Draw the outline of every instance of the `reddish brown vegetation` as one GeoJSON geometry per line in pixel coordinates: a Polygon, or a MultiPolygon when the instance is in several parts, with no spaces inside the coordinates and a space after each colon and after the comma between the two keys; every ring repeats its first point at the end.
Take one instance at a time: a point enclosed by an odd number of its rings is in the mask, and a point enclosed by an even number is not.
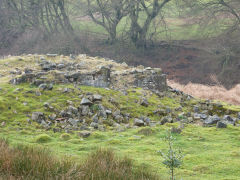
{"type": "Polygon", "coordinates": [[[236,85],[236,86],[229,90],[228,90],[222,86],[218,85],[214,86],[210,86],[206,85],[189,83],[186,85],[182,85],[173,81],[169,80],[168,82],[169,86],[180,90],[186,93],[198,98],[214,100],[218,100],[230,103],[230,104],[239,105],[240,105],[240,84],[236,85]]]}

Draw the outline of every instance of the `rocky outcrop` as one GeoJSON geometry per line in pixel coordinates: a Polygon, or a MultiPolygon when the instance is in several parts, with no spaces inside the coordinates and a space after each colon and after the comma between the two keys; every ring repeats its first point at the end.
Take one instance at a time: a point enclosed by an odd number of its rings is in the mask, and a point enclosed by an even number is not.
{"type": "Polygon", "coordinates": [[[166,76],[164,73],[163,75],[161,69],[157,68],[153,69],[151,68],[147,68],[142,72],[138,73],[137,72],[135,76],[135,80],[134,84],[138,87],[146,88],[152,90],[165,91],[167,89],[166,76]]]}
{"type": "Polygon", "coordinates": [[[130,67],[125,64],[119,64],[112,61],[105,60],[101,59],[101,66],[97,65],[100,63],[96,60],[90,63],[86,59],[82,60],[81,57],[73,59],[68,59],[68,61],[61,62],[57,62],[51,61],[52,56],[47,56],[45,57],[39,57],[38,63],[39,67],[37,70],[29,69],[11,80],[10,83],[15,84],[25,83],[28,82],[38,86],[41,84],[55,83],[74,83],[74,84],[90,86],[106,88],[114,88],[123,89],[127,87],[140,87],[146,89],[153,90],[161,92],[167,89],[166,77],[159,68],[154,68],[134,67],[130,67]]]}

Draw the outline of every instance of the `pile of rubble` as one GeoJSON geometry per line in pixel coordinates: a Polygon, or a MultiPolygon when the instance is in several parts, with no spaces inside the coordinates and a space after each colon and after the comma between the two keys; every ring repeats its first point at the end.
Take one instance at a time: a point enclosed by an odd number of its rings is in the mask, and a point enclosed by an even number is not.
{"type": "MultiPolygon", "coordinates": [[[[157,106],[158,110],[153,110],[152,115],[159,118],[159,121],[153,121],[147,116],[132,117],[130,113],[123,113],[119,108],[111,109],[102,105],[103,97],[99,94],[93,94],[90,92],[81,95],[79,104],[76,108],[72,101],[68,100],[68,104],[65,108],[59,110],[52,107],[50,103],[45,103],[44,106],[49,114],[47,115],[42,112],[36,112],[32,113],[32,118],[27,120],[29,123],[36,122],[45,128],[55,132],[64,131],[68,132],[73,131],[89,131],[92,129],[96,129],[104,131],[109,126],[114,128],[118,131],[122,131],[126,128],[144,126],[153,126],[176,122],[185,123],[198,123],[204,126],[210,126],[215,125],[219,128],[225,128],[228,124],[237,125],[240,119],[240,113],[230,111],[225,109],[222,104],[213,103],[212,101],[197,101],[193,104],[189,103],[194,98],[182,92],[167,86],[166,77],[159,68],[146,68],[142,66],[134,67],[129,66],[125,63],[120,64],[108,59],[87,57],[86,55],[80,55],[76,57],[70,56],[71,57],[52,55],[41,56],[35,54],[34,61],[37,65],[32,68],[26,65],[24,69],[18,68],[9,73],[15,77],[10,80],[11,84],[30,83],[40,88],[36,95],[41,97],[41,91],[50,90],[54,89],[54,84],[67,84],[82,85],[114,89],[125,93],[129,88],[140,87],[144,90],[149,90],[160,98],[166,97],[180,100],[180,106],[173,109],[167,107],[157,106]],[[190,110],[187,113],[184,108],[190,110]]],[[[142,96],[137,103],[144,107],[148,107],[149,103],[148,98],[142,96]]],[[[68,93],[70,89],[64,88],[62,93],[68,93]]],[[[115,102],[110,96],[107,101],[115,102]]]]}
{"type": "Polygon", "coordinates": [[[79,55],[78,57],[65,60],[58,60],[62,57],[42,56],[37,57],[37,63],[40,68],[34,69],[36,70],[27,68],[22,71],[17,69],[15,73],[18,76],[9,81],[13,84],[18,84],[27,82],[31,83],[35,85],[45,84],[68,83],[72,83],[80,85],[84,85],[97,87],[108,88],[118,88],[141,87],[145,89],[155,90],[161,92],[167,90],[166,76],[162,73],[161,69],[157,68],[145,68],[142,66],[135,67],[131,67],[124,63],[120,64],[110,60],[96,58],[94,59],[83,55],[79,55]],[[58,59],[56,63],[56,59],[58,59]]]}

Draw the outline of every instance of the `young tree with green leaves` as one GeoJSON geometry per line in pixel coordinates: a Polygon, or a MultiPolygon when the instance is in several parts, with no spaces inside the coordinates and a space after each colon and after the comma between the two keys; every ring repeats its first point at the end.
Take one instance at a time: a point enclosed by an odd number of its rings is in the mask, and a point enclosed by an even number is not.
{"type": "Polygon", "coordinates": [[[174,180],[175,174],[175,168],[179,168],[182,164],[183,161],[182,160],[184,156],[182,152],[179,148],[175,148],[174,145],[174,141],[177,139],[175,139],[170,131],[167,131],[166,135],[164,139],[165,142],[166,140],[168,147],[168,148],[167,152],[159,151],[164,160],[162,163],[170,170],[171,180],[174,180]]]}

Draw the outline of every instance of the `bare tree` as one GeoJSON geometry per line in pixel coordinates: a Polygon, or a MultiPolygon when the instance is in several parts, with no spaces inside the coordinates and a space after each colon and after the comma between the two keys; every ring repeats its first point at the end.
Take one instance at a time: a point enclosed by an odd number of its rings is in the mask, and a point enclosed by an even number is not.
{"type": "Polygon", "coordinates": [[[147,34],[149,30],[150,26],[152,22],[162,10],[167,3],[171,1],[172,0],[155,0],[151,1],[139,0],[134,0],[130,2],[130,17],[131,21],[130,36],[132,41],[136,46],[137,47],[142,47],[146,48],[147,38],[147,34]],[[143,23],[140,23],[140,19],[142,16],[146,16],[146,17],[143,23]],[[143,11],[144,15],[142,13],[143,11]]]}
{"type": "Polygon", "coordinates": [[[65,0],[9,0],[11,1],[5,0],[1,0],[1,10],[7,15],[4,22],[13,28],[17,29],[19,28],[24,31],[24,30],[29,28],[43,30],[49,33],[57,32],[60,28],[65,31],[72,31],[73,29],[70,23],[70,21],[65,8],[65,0]]]}
{"type": "Polygon", "coordinates": [[[212,0],[206,1],[198,0],[194,1],[188,0],[183,0],[182,2],[185,6],[186,7],[191,9],[190,14],[191,15],[196,16],[199,20],[199,22],[203,22],[207,27],[211,24],[215,24],[221,22],[228,22],[227,33],[231,33],[234,31],[239,29],[240,25],[240,1],[238,0],[212,0]],[[198,12],[197,14],[193,14],[194,12],[198,12]]]}
{"type": "Polygon", "coordinates": [[[88,14],[95,23],[103,27],[108,33],[110,37],[110,42],[112,43],[116,41],[117,35],[117,27],[122,18],[128,15],[129,11],[129,2],[132,0],[87,0],[88,6],[88,14]]]}

